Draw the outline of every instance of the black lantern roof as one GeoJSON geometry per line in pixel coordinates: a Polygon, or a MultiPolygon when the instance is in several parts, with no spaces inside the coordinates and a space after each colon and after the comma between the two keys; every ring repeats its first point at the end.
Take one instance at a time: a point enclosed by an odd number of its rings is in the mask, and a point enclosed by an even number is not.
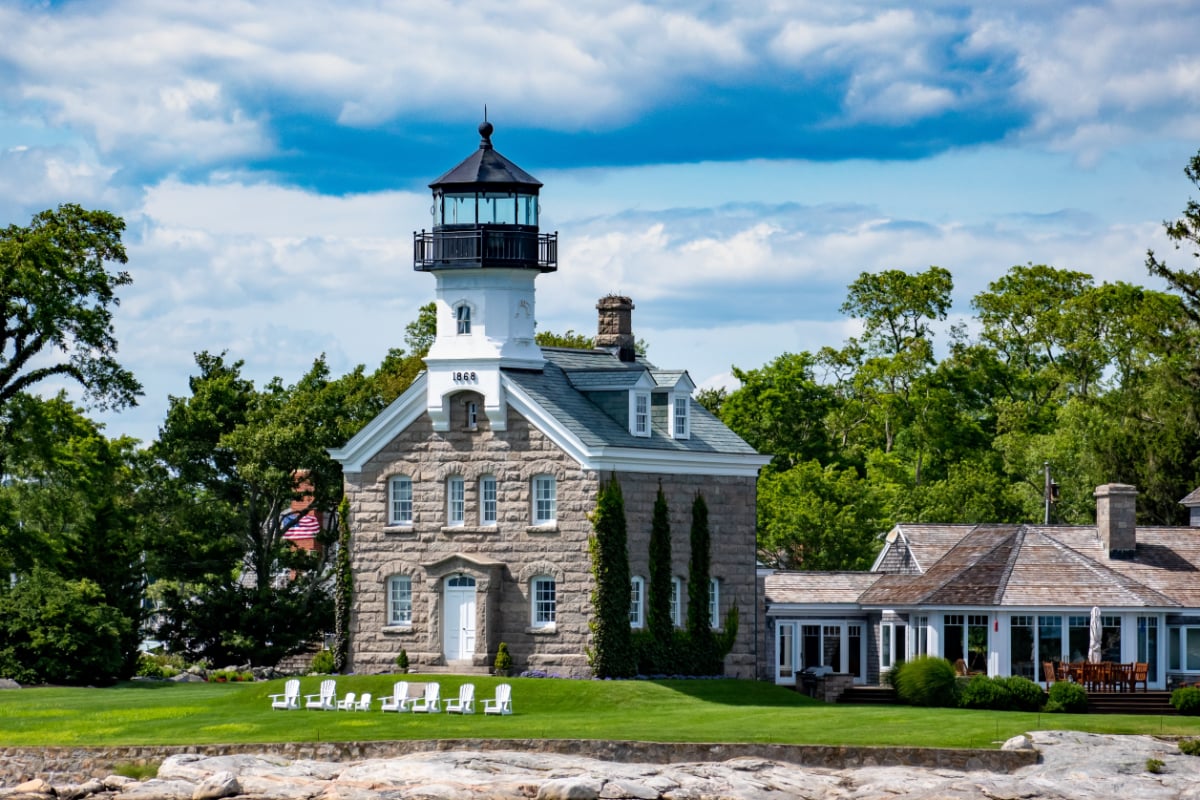
{"type": "Polygon", "coordinates": [[[482,137],[479,148],[462,162],[430,184],[430,188],[454,191],[477,187],[482,190],[515,191],[536,195],[542,183],[494,149],[490,138],[494,129],[491,123],[485,120],[478,129],[482,137]]]}

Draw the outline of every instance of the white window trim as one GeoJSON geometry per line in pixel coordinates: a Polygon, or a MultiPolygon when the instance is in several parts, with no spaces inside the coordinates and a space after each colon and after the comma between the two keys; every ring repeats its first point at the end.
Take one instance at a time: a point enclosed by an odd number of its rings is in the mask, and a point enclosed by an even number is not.
{"type": "Polygon", "coordinates": [[[388,480],[388,524],[394,526],[412,526],[414,513],[413,483],[411,477],[406,475],[395,475],[388,480]],[[402,514],[396,514],[396,491],[401,484],[406,484],[408,492],[408,513],[406,520],[402,514]]]}
{"type": "Polygon", "coordinates": [[[709,579],[709,606],[710,628],[713,630],[720,630],[721,626],[720,609],[720,580],[714,577],[709,579]]]}
{"type": "Polygon", "coordinates": [[[494,526],[498,524],[498,483],[495,475],[485,475],[480,478],[479,485],[479,509],[481,526],[494,526]],[[492,497],[488,500],[485,486],[490,483],[492,497]],[[490,505],[491,519],[487,519],[487,513],[490,505]]]}
{"type": "Polygon", "coordinates": [[[690,438],[690,415],[691,399],[689,395],[671,393],[668,407],[670,419],[668,423],[672,438],[681,440],[690,438]],[[679,414],[678,404],[683,406],[683,414],[679,414]],[[679,430],[680,424],[682,421],[682,430],[679,430]]]}
{"type": "Polygon", "coordinates": [[[672,592],[670,609],[673,626],[677,628],[681,628],[683,624],[683,581],[681,578],[672,576],[672,592]]]}
{"type": "Polygon", "coordinates": [[[651,413],[652,405],[650,391],[632,390],[629,395],[629,430],[632,436],[647,438],[651,436],[652,425],[651,420],[651,413]],[[644,415],[639,415],[638,406],[640,402],[644,402],[645,408],[644,415]]]}
{"type": "Polygon", "coordinates": [[[530,582],[531,618],[531,627],[538,629],[552,628],[556,626],[557,608],[557,582],[553,576],[545,575],[534,576],[530,582]],[[550,606],[548,615],[543,616],[541,606],[542,599],[539,597],[541,586],[549,582],[553,593],[550,598],[550,606]]]}
{"type": "Polygon", "coordinates": [[[531,518],[534,525],[551,525],[557,523],[557,484],[555,476],[547,474],[533,476],[531,483],[531,518]],[[543,499],[539,491],[542,486],[549,486],[550,491],[549,497],[544,499],[549,503],[549,516],[542,516],[541,509],[543,499]]]}
{"type": "Polygon", "coordinates": [[[446,499],[447,527],[457,527],[465,525],[465,481],[461,475],[455,475],[447,478],[446,485],[446,499]]]}
{"type": "Polygon", "coordinates": [[[407,575],[391,575],[386,582],[386,601],[387,605],[386,614],[386,626],[391,627],[412,627],[413,603],[412,578],[407,575]],[[397,616],[395,607],[394,594],[401,582],[407,584],[407,619],[403,619],[403,613],[397,616]]]}
{"type": "Polygon", "coordinates": [[[645,608],[645,580],[639,576],[631,576],[631,596],[630,619],[630,627],[634,629],[640,629],[644,627],[645,621],[644,606],[645,608]]]}

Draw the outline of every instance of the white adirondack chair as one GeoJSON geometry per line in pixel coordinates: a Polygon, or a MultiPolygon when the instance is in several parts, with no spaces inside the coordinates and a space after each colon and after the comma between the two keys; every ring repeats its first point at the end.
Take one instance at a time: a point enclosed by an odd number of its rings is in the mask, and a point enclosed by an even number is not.
{"type": "Polygon", "coordinates": [[[440,698],[440,685],[435,682],[430,682],[425,685],[425,689],[423,697],[419,698],[412,702],[411,709],[414,713],[441,713],[440,698]]]}
{"type": "Polygon", "coordinates": [[[333,679],[326,679],[321,682],[319,694],[305,696],[305,707],[308,709],[325,710],[336,710],[336,681],[333,679]]]}
{"type": "Polygon", "coordinates": [[[348,692],[342,700],[337,703],[337,710],[342,711],[350,711],[355,710],[357,696],[355,692],[348,692]]]}
{"type": "Polygon", "coordinates": [[[363,693],[359,698],[357,702],[354,706],[353,710],[358,711],[369,711],[372,698],[372,693],[363,693]]]}
{"type": "Polygon", "coordinates": [[[469,682],[460,686],[459,693],[457,698],[450,698],[446,700],[445,707],[446,713],[475,714],[474,699],[474,685],[469,682]]]}
{"type": "Polygon", "coordinates": [[[381,698],[381,710],[385,712],[391,711],[398,712],[405,712],[410,710],[408,706],[414,698],[408,698],[408,691],[409,683],[406,681],[397,681],[394,685],[392,695],[381,698]]]}
{"type": "Polygon", "coordinates": [[[497,686],[494,698],[484,700],[484,714],[490,714],[507,715],[512,714],[511,697],[511,685],[504,683],[497,686]]]}
{"type": "Polygon", "coordinates": [[[272,700],[271,709],[288,710],[298,709],[300,700],[300,680],[294,678],[286,681],[284,694],[273,694],[269,696],[272,700]]]}

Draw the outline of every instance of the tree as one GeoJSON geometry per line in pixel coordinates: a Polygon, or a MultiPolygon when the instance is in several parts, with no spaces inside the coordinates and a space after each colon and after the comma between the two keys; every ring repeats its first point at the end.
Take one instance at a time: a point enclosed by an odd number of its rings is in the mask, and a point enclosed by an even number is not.
{"type": "Polygon", "coordinates": [[[583,334],[576,333],[572,328],[561,334],[550,331],[538,331],[535,335],[535,341],[539,346],[589,350],[594,348],[594,338],[583,334]]]}
{"type": "Polygon", "coordinates": [[[11,225],[0,232],[0,304],[3,308],[3,319],[0,323],[0,408],[17,395],[50,378],[67,378],[82,387],[88,400],[101,408],[118,408],[134,404],[142,388],[135,378],[116,361],[117,343],[113,332],[112,307],[118,305],[117,289],[132,282],[127,272],[108,272],[108,263],[126,264],[127,258],[121,240],[124,221],[104,211],[87,211],[77,205],[67,204],[36,214],[27,228],[11,225]]]}
{"type": "Polygon", "coordinates": [[[660,481],[652,514],[648,554],[647,619],[646,629],[652,651],[649,655],[649,667],[654,671],[664,671],[668,668],[673,645],[675,624],[671,614],[671,603],[674,585],[672,570],[672,548],[668,506],[660,481]]]}
{"type": "MultiPolygon", "coordinates": [[[[1200,324],[1200,270],[1172,269],[1157,258],[1152,250],[1148,250],[1146,265],[1150,273],[1166,280],[1169,285],[1183,296],[1185,312],[1194,323],[1200,324]]],[[[1180,219],[1164,222],[1165,233],[1179,251],[1183,246],[1191,249],[1193,258],[1200,258],[1200,202],[1190,198],[1180,219]]],[[[1200,151],[1184,167],[1184,175],[1200,190],[1200,151]]]]}
{"type": "Polygon", "coordinates": [[[627,532],[623,496],[619,482],[614,475],[600,486],[596,507],[592,515],[593,534],[588,541],[594,581],[592,600],[595,612],[589,624],[593,637],[590,659],[594,675],[603,678],[617,678],[630,677],[636,673],[637,665],[630,634],[629,613],[631,590],[627,543],[627,532]]]}
{"type": "Polygon", "coordinates": [[[697,674],[718,674],[722,670],[716,654],[710,615],[711,545],[707,506],[702,494],[697,493],[693,503],[690,542],[687,627],[689,648],[693,656],[693,671],[697,674]]]}

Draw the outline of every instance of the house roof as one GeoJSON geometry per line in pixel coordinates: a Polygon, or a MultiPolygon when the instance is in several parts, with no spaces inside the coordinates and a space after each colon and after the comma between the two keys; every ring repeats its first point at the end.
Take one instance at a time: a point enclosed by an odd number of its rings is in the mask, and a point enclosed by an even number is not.
{"type": "Polygon", "coordinates": [[[884,576],[868,572],[777,572],[765,577],[764,597],[768,605],[851,604],[856,604],[863,592],[884,576]]]}
{"type": "MultiPolygon", "coordinates": [[[[1096,527],[1012,525],[897,526],[888,536],[888,548],[909,548],[924,566],[917,574],[863,573],[864,587],[857,599],[859,606],[881,608],[930,606],[965,607],[1163,608],[1200,607],[1200,530],[1193,528],[1138,528],[1136,550],[1128,558],[1110,558],[1096,527]]],[[[785,603],[846,602],[844,595],[835,600],[821,600],[833,591],[826,577],[815,583],[772,576],[775,586],[787,587],[785,603]],[[810,600],[800,599],[808,591],[810,600]]],[[[855,584],[843,580],[843,589],[850,592],[855,584]]]]}

